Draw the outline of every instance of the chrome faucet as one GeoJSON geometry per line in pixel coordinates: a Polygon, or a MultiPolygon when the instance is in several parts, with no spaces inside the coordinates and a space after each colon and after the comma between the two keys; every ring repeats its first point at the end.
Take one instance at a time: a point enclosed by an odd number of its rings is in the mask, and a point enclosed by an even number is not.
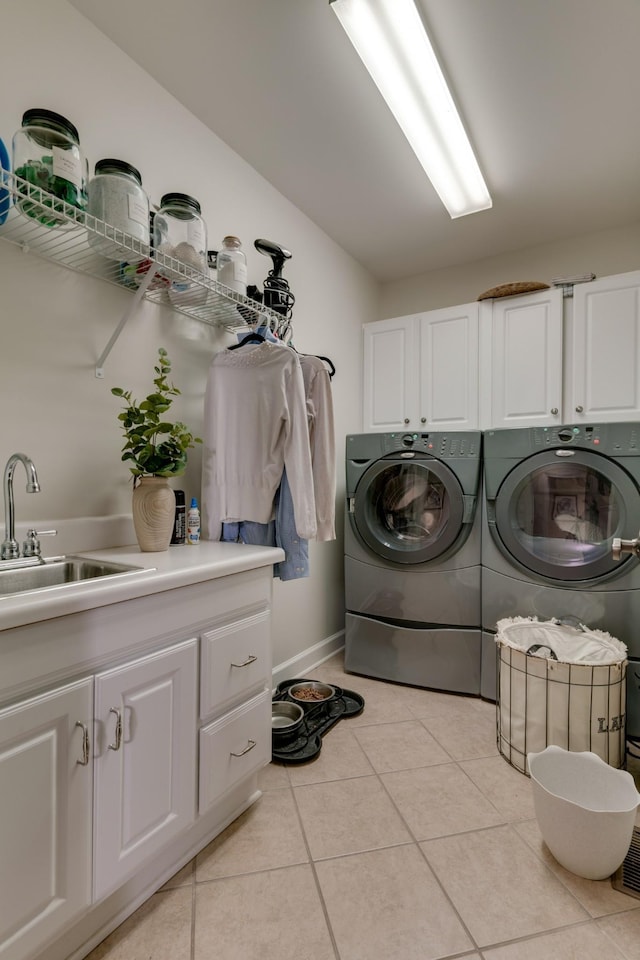
{"type": "Polygon", "coordinates": [[[15,538],[15,516],[13,486],[13,475],[18,462],[23,463],[27,476],[27,484],[26,489],[28,493],[35,493],[40,492],[40,488],[35,467],[30,458],[21,453],[14,453],[9,458],[5,466],[3,483],[5,518],[5,539],[0,549],[0,556],[2,560],[16,560],[19,556],[19,545],[15,538]]]}

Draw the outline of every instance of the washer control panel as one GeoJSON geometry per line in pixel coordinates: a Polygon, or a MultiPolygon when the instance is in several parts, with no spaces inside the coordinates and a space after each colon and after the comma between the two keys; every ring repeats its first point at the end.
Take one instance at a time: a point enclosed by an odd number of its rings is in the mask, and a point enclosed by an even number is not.
{"type": "Polygon", "coordinates": [[[622,454],[635,455],[640,454],[640,425],[633,423],[617,423],[613,424],[569,425],[545,428],[532,428],[533,446],[538,449],[549,447],[571,445],[582,449],[591,448],[610,455],[622,454]]]}
{"type": "Polygon", "coordinates": [[[447,433],[410,432],[387,434],[383,435],[383,451],[387,453],[399,450],[422,452],[441,458],[453,457],[458,458],[462,457],[477,458],[480,452],[480,433],[460,432],[447,433]]]}

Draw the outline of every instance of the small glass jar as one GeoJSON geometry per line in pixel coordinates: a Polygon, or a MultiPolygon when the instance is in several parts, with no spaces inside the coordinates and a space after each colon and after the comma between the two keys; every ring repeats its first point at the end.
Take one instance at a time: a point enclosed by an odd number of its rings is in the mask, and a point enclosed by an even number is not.
{"type": "Polygon", "coordinates": [[[88,221],[88,227],[96,227],[88,231],[89,244],[108,259],[122,260],[125,256],[128,262],[137,262],[149,256],[150,231],[149,226],[149,199],[142,187],[142,179],[138,170],[124,161],[113,159],[102,159],[95,164],[95,177],[89,182],[87,212],[102,223],[95,225],[88,221]],[[133,238],[134,244],[127,238],[133,238]]]}
{"type": "Polygon", "coordinates": [[[34,108],[25,112],[22,119],[22,127],[13,136],[13,171],[16,176],[41,189],[47,196],[30,199],[18,198],[16,202],[21,212],[48,227],[65,225],[72,226],[74,221],[64,217],[62,201],[83,211],[86,206],[87,163],[81,151],[78,132],[74,125],[64,117],[46,109],[34,108]]]}
{"type": "Polygon", "coordinates": [[[237,236],[225,236],[222,242],[222,246],[217,255],[217,279],[220,283],[241,294],[246,295],[247,287],[247,264],[246,257],[243,251],[241,242],[237,236]]]}
{"type": "MultiPolygon", "coordinates": [[[[203,275],[203,279],[208,280],[207,249],[207,229],[201,213],[200,203],[191,196],[180,193],[168,193],[161,198],[160,207],[154,219],[153,241],[156,252],[175,259],[203,275]]],[[[160,266],[158,270],[172,281],[168,291],[170,300],[177,304],[201,304],[207,300],[207,288],[179,275],[176,279],[176,273],[169,268],[160,266]]]]}

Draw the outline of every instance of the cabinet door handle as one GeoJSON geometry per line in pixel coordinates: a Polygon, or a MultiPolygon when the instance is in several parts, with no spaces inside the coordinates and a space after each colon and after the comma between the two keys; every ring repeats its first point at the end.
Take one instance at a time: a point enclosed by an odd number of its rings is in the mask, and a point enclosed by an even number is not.
{"type": "Polygon", "coordinates": [[[88,729],[87,725],[77,720],[75,727],[80,727],[82,731],[82,758],[77,760],[77,764],[82,765],[88,765],[90,749],[88,729]]]}
{"type": "Polygon", "coordinates": [[[256,741],[249,739],[247,747],[239,753],[231,752],[229,756],[236,757],[241,757],[246,754],[256,746],[256,741]]]}
{"type": "Polygon", "coordinates": [[[580,413],[582,413],[584,409],[582,405],[579,405],[575,407],[575,412],[580,413]]]}
{"type": "Polygon", "coordinates": [[[258,657],[254,655],[250,655],[241,663],[236,663],[232,662],[231,665],[233,667],[244,667],[256,661],[258,657]]]}
{"type": "Polygon", "coordinates": [[[427,418],[425,417],[421,417],[421,423],[423,423],[423,424],[427,422],[427,418]]]}
{"type": "Polygon", "coordinates": [[[116,715],[115,740],[113,744],[108,744],[108,749],[116,751],[120,750],[122,739],[122,720],[120,712],[117,708],[112,707],[109,711],[110,715],[112,712],[116,715]]]}
{"type": "Polygon", "coordinates": [[[409,418],[405,418],[404,420],[404,424],[408,425],[410,423],[410,419],[409,418]]]}
{"type": "Polygon", "coordinates": [[[555,416],[558,415],[558,411],[559,412],[557,407],[553,407],[552,409],[551,407],[550,413],[555,416]]]}

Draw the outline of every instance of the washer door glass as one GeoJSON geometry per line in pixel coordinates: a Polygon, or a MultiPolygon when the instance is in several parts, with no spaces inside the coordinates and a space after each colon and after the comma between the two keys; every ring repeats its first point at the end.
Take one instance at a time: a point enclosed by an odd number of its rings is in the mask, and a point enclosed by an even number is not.
{"type": "Polygon", "coordinates": [[[529,570],[552,579],[571,581],[590,580],[608,575],[622,566],[612,558],[612,540],[637,530],[640,519],[638,488],[625,471],[615,463],[600,455],[575,450],[564,460],[555,450],[538,455],[518,465],[508,476],[499,489],[495,504],[496,531],[510,554],[529,570]]]}
{"type": "Polygon", "coordinates": [[[354,519],[358,533],[375,554],[405,564],[421,563],[438,557],[452,545],[461,533],[464,508],[464,499],[461,486],[453,473],[441,462],[430,458],[409,460],[395,458],[376,462],[362,477],[355,491],[354,519]]]}

